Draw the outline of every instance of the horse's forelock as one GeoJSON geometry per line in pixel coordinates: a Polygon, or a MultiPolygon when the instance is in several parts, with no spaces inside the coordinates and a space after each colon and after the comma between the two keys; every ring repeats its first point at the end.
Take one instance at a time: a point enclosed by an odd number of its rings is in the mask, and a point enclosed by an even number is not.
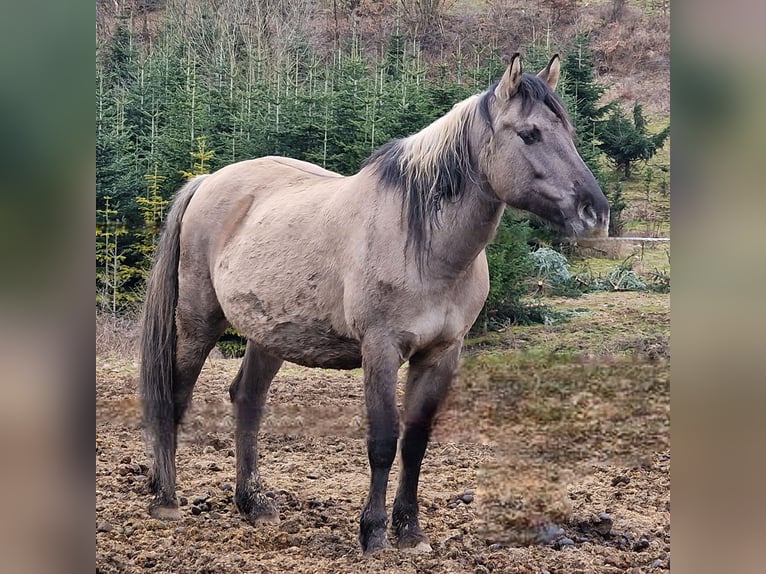
{"type": "Polygon", "coordinates": [[[522,109],[528,110],[533,102],[541,102],[554,113],[567,129],[571,131],[573,128],[565,108],[560,98],[550,87],[546,81],[536,75],[524,74],[521,82],[519,86],[519,94],[522,99],[522,109]]]}
{"type": "MultiPolygon", "coordinates": [[[[523,111],[528,113],[532,105],[537,102],[541,102],[556,115],[556,116],[571,133],[574,129],[564,106],[560,98],[544,80],[535,75],[524,73],[518,88],[518,94],[521,98],[523,111]]],[[[490,126],[492,125],[492,118],[490,106],[495,97],[494,93],[499,81],[497,81],[486,91],[482,94],[478,109],[485,122],[490,126]]]]}

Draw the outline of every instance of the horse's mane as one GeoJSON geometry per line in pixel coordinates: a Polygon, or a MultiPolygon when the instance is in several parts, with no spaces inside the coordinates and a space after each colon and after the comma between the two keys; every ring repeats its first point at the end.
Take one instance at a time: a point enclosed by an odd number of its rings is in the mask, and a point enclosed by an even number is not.
{"type": "MultiPolygon", "coordinates": [[[[439,225],[439,213],[444,202],[458,202],[471,182],[480,186],[480,176],[472,158],[470,136],[470,124],[478,119],[488,131],[493,129],[490,105],[494,98],[496,83],[483,92],[453,105],[452,110],[417,133],[406,138],[392,140],[375,151],[363,165],[375,171],[384,188],[402,193],[402,208],[407,224],[407,246],[413,246],[419,268],[423,265],[430,247],[431,230],[439,225]]],[[[523,110],[538,100],[548,106],[567,127],[571,126],[563,104],[547,83],[536,76],[523,74],[519,89],[523,110]]]]}

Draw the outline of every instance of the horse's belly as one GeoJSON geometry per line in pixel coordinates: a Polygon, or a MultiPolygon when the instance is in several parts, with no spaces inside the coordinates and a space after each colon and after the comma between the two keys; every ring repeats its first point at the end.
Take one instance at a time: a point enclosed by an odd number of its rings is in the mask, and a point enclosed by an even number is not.
{"type": "Polygon", "coordinates": [[[353,369],[361,366],[361,349],[359,341],[336,332],[330,325],[322,321],[316,320],[307,323],[287,321],[277,322],[247,337],[271,353],[286,360],[303,366],[338,369],[353,369]]]}

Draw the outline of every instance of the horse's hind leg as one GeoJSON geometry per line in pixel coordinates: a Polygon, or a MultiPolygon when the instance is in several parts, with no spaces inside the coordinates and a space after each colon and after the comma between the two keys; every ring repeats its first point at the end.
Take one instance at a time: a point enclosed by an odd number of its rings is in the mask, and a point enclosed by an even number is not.
{"type": "Polygon", "coordinates": [[[174,358],[172,386],[172,421],[164,418],[157,423],[161,430],[155,432],[153,444],[154,464],[150,477],[149,486],[156,496],[150,506],[150,514],[156,518],[167,519],[175,519],[180,517],[175,493],[176,483],[176,453],[178,429],[191,401],[192,392],[205,360],[226,327],[227,323],[219,306],[212,293],[200,293],[198,289],[193,295],[182,291],[176,311],[176,323],[177,331],[174,358]]]}
{"type": "Polygon", "coordinates": [[[435,415],[446,396],[457,369],[461,342],[447,348],[411,357],[404,403],[404,432],[401,444],[401,458],[402,466],[398,488],[393,507],[392,524],[397,541],[397,546],[401,549],[409,549],[419,552],[427,552],[431,550],[428,540],[419,523],[417,493],[421,465],[430,435],[435,415]]]}
{"type": "Polygon", "coordinates": [[[281,366],[283,360],[267,353],[248,341],[245,357],[238,373],[230,388],[230,396],[234,405],[236,421],[235,438],[236,442],[237,472],[236,480],[235,503],[238,509],[251,524],[263,522],[278,522],[279,518],[275,506],[263,493],[257,461],[257,437],[268,392],[271,382],[281,366]]]}

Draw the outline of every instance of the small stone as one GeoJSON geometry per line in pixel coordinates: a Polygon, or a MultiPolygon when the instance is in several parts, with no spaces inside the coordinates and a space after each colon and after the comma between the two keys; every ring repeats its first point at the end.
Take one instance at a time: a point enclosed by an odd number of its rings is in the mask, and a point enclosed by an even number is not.
{"type": "Polygon", "coordinates": [[[202,513],[202,509],[200,507],[196,506],[192,506],[191,511],[192,514],[196,516],[200,515],[202,513]]]}
{"type": "Polygon", "coordinates": [[[573,540],[567,537],[565,537],[558,540],[556,544],[559,549],[566,547],[573,547],[575,544],[573,540]]]}
{"type": "Polygon", "coordinates": [[[661,559],[657,559],[651,564],[650,568],[654,569],[662,567],[663,563],[663,560],[661,559]]]}
{"type": "Polygon", "coordinates": [[[100,521],[97,525],[97,531],[100,532],[111,532],[114,528],[112,524],[107,521],[100,521]]]}
{"type": "Polygon", "coordinates": [[[649,547],[650,544],[648,539],[647,538],[642,536],[638,541],[634,543],[633,547],[633,551],[640,552],[644,550],[649,547]]]}
{"type": "Polygon", "coordinates": [[[232,491],[233,489],[233,488],[232,484],[228,483],[223,483],[221,486],[221,490],[228,491],[232,491]]]}
{"type": "Polygon", "coordinates": [[[307,478],[310,479],[314,480],[319,478],[319,476],[315,474],[306,474],[307,478]]]}
{"type": "Polygon", "coordinates": [[[502,548],[501,544],[495,543],[490,546],[489,549],[491,552],[495,552],[501,550],[502,548]]]}
{"type": "Polygon", "coordinates": [[[462,502],[459,498],[458,500],[453,502],[449,504],[449,508],[453,509],[458,507],[461,503],[462,502]]]}
{"type": "Polygon", "coordinates": [[[188,499],[185,497],[181,496],[180,498],[179,496],[179,506],[184,506],[188,505],[188,499]]]}
{"type": "Polygon", "coordinates": [[[208,515],[210,519],[216,519],[221,518],[221,514],[215,511],[211,511],[208,515]]]}
{"type": "Polygon", "coordinates": [[[276,494],[274,491],[268,490],[270,491],[266,491],[264,494],[267,498],[274,499],[276,498],[276,494]]]}
{"type": "Polygon", "coordinates": [[[613,524],[613,520],[611,516],[607,513],[601,512],[598,516],[598,521],[593,524],[594,528],[597,532],[603,536],[609,535],[613,524]]]}
{"type": "Polygon", "coordinates": [[[460,500],[466,504],[468,504],[472,503],[474,499],[474,495],[471,493],[466,492],[461,496],[460,500]]]}
{"type": "Polygon", "coordinates": [[[195,498],[192,503],[196,506],[199,506],[203,504],[210,498],[209,495],[206,495],[195,498]]]}
{"type": "Polygon", "coordinates": [[[290,520],[282,525],[279,529],[289,534],[297,534],[300,530],[300,523],[296,520],[290,520]]]}
{"type": "Polygon", "coordinates": [[[611,482],[612,487],[613,486],[617,486],[621,484],[627,484],[630,482],[630,478],[628,476],[624,475],[620,475],[613,478],[611,482]]]}

